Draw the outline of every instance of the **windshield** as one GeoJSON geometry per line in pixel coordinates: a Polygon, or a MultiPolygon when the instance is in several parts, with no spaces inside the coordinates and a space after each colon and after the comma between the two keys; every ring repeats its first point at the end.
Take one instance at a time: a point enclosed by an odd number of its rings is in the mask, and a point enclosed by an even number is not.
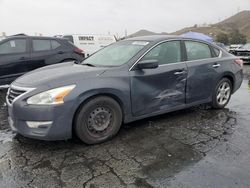
{"type": "Polygon", "coordinates": [[[250,43],[248,43],[246,44],[241,48],[246,49],[250,49],[250,43]]]}
{"type": "Polygon", "coordinates": [[[122,41],[113,44],[105,48],[104,48],[83,61],[83,64],[90,64],[96,66],[120,66],[126,63],[142,49],[150,42],[144,41],[122,41]]]}

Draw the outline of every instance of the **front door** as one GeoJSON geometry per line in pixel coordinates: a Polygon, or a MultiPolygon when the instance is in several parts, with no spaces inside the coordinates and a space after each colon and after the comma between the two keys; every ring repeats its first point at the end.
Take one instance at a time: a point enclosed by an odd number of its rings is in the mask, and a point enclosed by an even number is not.
{"type": "Polygon", "coordinates": [[[159,67],[155,69],[135,70],[131,70],[131,91],[132,111],[134,116],[138,116],[152,113],[162,111],[170,110],[170,109],[181,105],[185,105],[185,91],[187,75],[187,67],[185,62],[182,62],[182,58],[181,47],[180,41],[167,41],[156,46],[143,57],[140,61],[145,60],[158,60],[159,64],[159,67]]]}
{"type": "Polygon", "coordinates": [[[27,49],[27,41],[24,37],[23,39],[19,38],[20,39],[11,39],[0,44],[0,85],[3,85],[8,84],[14,80],[14,79],[23,74],[26,72],[26,65],[28,60],[29,62],[30,55],[27,49]]]}

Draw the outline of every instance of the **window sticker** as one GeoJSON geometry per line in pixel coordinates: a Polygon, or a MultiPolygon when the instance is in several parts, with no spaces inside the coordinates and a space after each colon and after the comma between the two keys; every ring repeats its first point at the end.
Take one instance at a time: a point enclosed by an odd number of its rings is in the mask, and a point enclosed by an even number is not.
{"type": "Polygon", "coordinates": [[[143,41],[142,41],[136,41],[131,44],[136,45],[146,46],[149,42],[143,41]]]}
{"type": "Polygon", "coordinates": [[[13,40],[11,41],[10,42],[10,46],[13,48],[17,47],[16,46],[15,41],[13,40]]]}

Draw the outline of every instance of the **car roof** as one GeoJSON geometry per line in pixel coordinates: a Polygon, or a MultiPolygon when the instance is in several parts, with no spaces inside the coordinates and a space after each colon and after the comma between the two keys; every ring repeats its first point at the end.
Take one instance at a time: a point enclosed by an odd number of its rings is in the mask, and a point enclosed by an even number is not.
{"type": "Polygon", "coordinates": [[[205,43],[213,46],[213,44],[208,42],[207,41],[193,38],[180,36],[181,35],[150,35],[146,36],[143,36],[130,38],[124,39],[127,40],[135,40],[142,41],[157,42],[167,40],[173,39],[182,40],[180,39],[188,40],[197,41],[205,43]]]}
{"type": "Polygon", "coordinates": [[[25,38],[40,39],[51,39],[62,40],[66,40],[63,38],[55,37],[51,37],[37,36],[31,36],[23,35],[20,35],[16,36],[10,36],[4,39],[16,39],[20,38],[21,39],[25,38]]]}
{"type": "Polygon", "coordinates": [[[183,38],[183,37],[176,35],[147,35],[149,36],[144,36],[136,37],[125,39],[126,40],[132,40],[147,41],[158,41],[170,39],[179,39],[183,38]]]}

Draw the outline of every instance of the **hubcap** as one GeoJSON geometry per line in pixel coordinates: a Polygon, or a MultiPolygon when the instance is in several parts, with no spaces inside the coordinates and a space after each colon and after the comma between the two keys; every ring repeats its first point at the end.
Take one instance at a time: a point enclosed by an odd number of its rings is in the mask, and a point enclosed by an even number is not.
{"type": "Polygon", "coordinates": [[[111,110],[107,108],[101,107],[99,107],[95,109],[89,114],[88,121],[88,128],[91,133],[101,133],[105,131],[110,126],[112,119],[112,117],[111,110]]]}
{"type": "Polygon", "coordinates": [[[221,83],[218,89],[217,94],[217,101],[219,105],[225,105],[228,101],[230,97],[231,91],[231,90],[230,86],[228,82],[224,82],[222,83],[221,83]]]}

